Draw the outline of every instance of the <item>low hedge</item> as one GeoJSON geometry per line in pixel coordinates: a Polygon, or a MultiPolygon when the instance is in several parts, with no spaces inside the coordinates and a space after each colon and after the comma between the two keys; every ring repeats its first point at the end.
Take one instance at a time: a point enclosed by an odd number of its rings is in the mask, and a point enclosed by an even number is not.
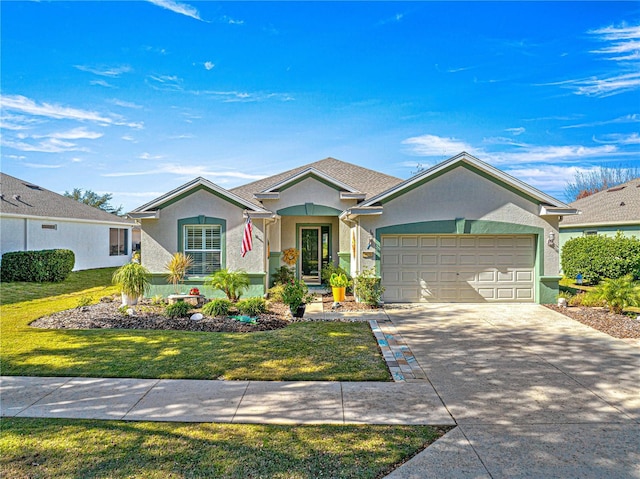
{"type": "Polygon", "coordinates": [[[65,249],[54,249],[50,250],[22,251],[3,253],[0,268],[0,280],[3,282],[21,281],[26,282],[62,282],[69,276],[75,264],[75,256],[72,250],[65,249]]]}

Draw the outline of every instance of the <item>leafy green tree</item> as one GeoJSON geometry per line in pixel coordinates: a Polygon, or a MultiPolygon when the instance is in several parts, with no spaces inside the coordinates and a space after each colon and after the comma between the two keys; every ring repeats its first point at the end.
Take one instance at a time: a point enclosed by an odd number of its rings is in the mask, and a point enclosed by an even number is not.
{"type": "Polygon", "coordinates": [[[65,191],[64,196],[71,198],[82,203],[102,210],[115,215],[121,215],[123,207],[122,205],[117,208],[114,207],[109,203],[112,199],[113,195],[108,193],[103,195],[99,195],[91,190],[83,190],[79,188],[74,188],[71,192],[65,191]]]}

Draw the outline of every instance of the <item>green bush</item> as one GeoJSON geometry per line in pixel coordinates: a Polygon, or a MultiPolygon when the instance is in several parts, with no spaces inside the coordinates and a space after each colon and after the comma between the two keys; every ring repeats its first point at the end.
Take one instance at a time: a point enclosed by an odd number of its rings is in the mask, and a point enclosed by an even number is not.
{"type": "Polygon", "coordinates": [[[614,238],[601,235],[592,235],[574,238],[566,242],[562,248],[561,263],[564,275],[569,278],[576,278],[578,274],[582,274],[583,282],[596,285],[601,279],[606,278],[616,279],[631,274],[638,278],[640,274],[640,240],[635,237],[625,237],[619,231],[614,238]]]}
{"type": "Polygon", "coordinates": [[[354,284],[354,292],[359,301],[372,306],[378,306],[385,288],[381,285],[381,278],[375,275],[373,268],[370,268],[362,271],[355,279],[354,284]]]}
{"type": "Polygon", "coordinates": [[[49,250],[28,251],[8,252],[2,255],[2,260],[0,270],[0,279],[4,282],[20,281],[27,282],[62,282],[67,278],[73,269],[75,262],[75,256],[73,251],[65,249],[53,249],[49,250]]]}
{"type": "Polygon", "coordinates": [[[250,280],[249,275],[243,270],[233,271],[226,269],[221,269],[208,277],[205,283],[223,292],[230,301],[237,302],[241,296],[250,286],[250,280]]]}
{"type": "Polygon", "coordinates": [[[176,318],[184,318],[188,316],[189,312],[192,308],[191,304],[183,301],[179,301],[177,302],[166,306],[164,314],[169,318],[175,319],[176,318]]]}
{"type": "Polygon", "coordinates": [[[591,292],[586,293],[582,292],[575,295],[568,300],[568,304],[571,306],[597,307],[605,307],[607,302],[594,296],[591,292]]]}
{"type": "Polygon", "coordinates": [[[211,301],[204,305],[202,309],[202,313],[208,316],[215,317],[223,317],[228,315],[231,307],[232,303],[231,301],[225,298],[219,298],[211,301]]]}
{"type": "Polygon", "coordinates": [[[596,287],[596,289],[588,293],[588,296],[592,296],[594,299],[606,302],[611,312],[621,314],[626,307],[633,306],[640,306],[640,284],[633,281],[633,275],[628,275],[623,277],[614,279],[606,279],[596,287]]]}
{"type": "Polygon", "coordinates": [[[281,267],[277,269],[271,277],[273,285],[279,285],[284,284],[294,279],[295,276],[293,270],[289,267],[285,266],[281,266],[281,267]]]}
{"type": "Polygon", "coordinates": [[[277,284],[268,290],[269,299],[274,302],[284,302],[284,295],[283,297],[285,287],[284,284],[277,284]]]}
{"type": "Polygon", "coordinates": [[[257,316],[264,313],[268,313],[267,303],[265,299],[258,297],[252,297],[239,301],[236,306],[240,314],[248,316],[257,316]]]}

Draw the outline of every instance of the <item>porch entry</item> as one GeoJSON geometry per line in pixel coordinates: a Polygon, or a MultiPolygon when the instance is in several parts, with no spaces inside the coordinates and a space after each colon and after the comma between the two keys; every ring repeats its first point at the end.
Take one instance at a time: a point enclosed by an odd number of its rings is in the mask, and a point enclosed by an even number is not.
{"type": "Polygon", "coordinates": [[[321,275],[323,266],[327,265],[330,260],[330,225],[319,225],[317,226],[303,226],[299,227],[299,247],[300,253],[299,276],[307,285],[317,285],[321,284],[321,275]]]}

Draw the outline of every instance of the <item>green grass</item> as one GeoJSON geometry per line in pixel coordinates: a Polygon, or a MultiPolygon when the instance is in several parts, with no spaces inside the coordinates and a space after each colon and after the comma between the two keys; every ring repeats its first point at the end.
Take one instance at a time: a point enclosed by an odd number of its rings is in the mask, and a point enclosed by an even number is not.
{"type": "Polygon", "coordinates": [[[207,333],[176,331],[112,330],[45,330],[28,327],[30,322],[45,315],[75,307],[86,298],[96,301],[102,296],[114,294],[115,288],[110,283],[112,269],[74,273],[64,284],[1,283],[3,304],[0,308],[0,370],[5,375],[166,378],[280,380],[389,381],[389,374],[367,323],[296,323],[279,330],[253,333],[207,333]]]}
{"type": "Polygon", "coordinates": [[[313,478],[379,478],[438,438],[446,429],[426,426],[293,426],[160,423],[45,419],[3,418],[0,442],[0,476],[15,478],[112,477],[151,478],[269,478],[292,479],[313,478]]]}

